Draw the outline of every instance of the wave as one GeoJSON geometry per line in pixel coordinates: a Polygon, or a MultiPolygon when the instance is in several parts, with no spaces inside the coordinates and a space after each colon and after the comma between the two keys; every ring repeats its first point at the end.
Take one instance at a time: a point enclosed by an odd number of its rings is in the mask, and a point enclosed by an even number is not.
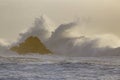
{"type": "MultiPolygon", "coordinates": [[[[68,56],[120,56],[120,39],[116,36],[113,34],[104,34],[100,35],[96,34],[93,35],[86,33],[87,29],[86,24],[88,23],[81,20],[79,20],[73,21],[69,23],[65,23],[58,25],[60,26],[55,26],[50,19],[45,16],[41,16],[40,18],[36,18],[33,26],[24,31],[25,32],[20,33],[19,38],[17,41],[9,46],[10,47],[14,45],[19,45],[20,43],[25,41],[28,37],[33,36],[38,37],[42,42],[49,50],[53,52],[53,54],[68,56]]],[[[87,26],[89,26],[88,24],[87,26]]]]}

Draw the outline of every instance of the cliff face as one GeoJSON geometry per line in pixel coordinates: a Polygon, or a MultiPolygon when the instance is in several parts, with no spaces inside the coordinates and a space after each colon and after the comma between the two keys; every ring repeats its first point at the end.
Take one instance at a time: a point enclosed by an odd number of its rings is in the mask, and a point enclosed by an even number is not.
{"type": "Polygon", "coordinates": [[[47,49],[44,45],[40,40],[40,39],[36,37],[31,36],[29,37],[22,43],[21,43],[17,46],[12,47],[11,50],[16,52],[20,54],[34,53],[45,54],[51,54],[51,51],[47,49]]]}

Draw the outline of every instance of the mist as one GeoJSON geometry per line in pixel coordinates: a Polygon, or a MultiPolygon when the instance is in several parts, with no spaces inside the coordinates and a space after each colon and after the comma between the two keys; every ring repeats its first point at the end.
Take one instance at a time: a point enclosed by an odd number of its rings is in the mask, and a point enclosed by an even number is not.
{"type": "Polygon", "coordinates": [[[87,29],[89,26],[88,22],[85,21],[87,20],[81,19],[77,19],[74,21],[73,21],[66,23],[61,24],[55,27],[55,24],[49,22],[52,22],[49,18],[45,16],[41,16],[40,18],[35,19],[35,21],[32,27],[29,28],[23,32],[21,32],[17,41],[12,44],[13,45],[18,45],[26,39],[31,36],[35,36],[39,38],[44,44],[47,48],[53,52],[53,54],[57,55],[74,56],[118,56],[120,51],[120,39],[116,35],[107,33],[105,34],[88,34],[87,29]]]}

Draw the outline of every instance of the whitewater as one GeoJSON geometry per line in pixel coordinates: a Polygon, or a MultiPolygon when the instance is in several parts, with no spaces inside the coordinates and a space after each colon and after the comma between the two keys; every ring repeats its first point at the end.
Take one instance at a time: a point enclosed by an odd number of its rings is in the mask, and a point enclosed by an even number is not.
{"type": "Polygon", "coordinates": [[[116,57],[102,58],[104,57],[65,57],[51,56],[42,56],[38,58],[36,57],[24,57],[20,56],[22,57],[1,57],[0,60],[0,80],[119,80],[120,78],[120,59],[116,57]]]}
{"type": "Polygon", "coordinates": [[[1,39],[0,42],[0,80],[120,80],[120,39],[116,36],[113,34],[94,35],[86,33],[87,28],[84,21],[84,25],[81,21],[79,26],[79,20],[68,23],[64,23],[59,25],[60,26],[54,27],[56,26],[50,22],[52,21],[45,17],[47,16],[40,16],[42,17],[36,19],[33,26],[25,30],[21,33],[19,35],[19,39],[14,42],[8,45],[9,44],[5,41],[1,39]],[[53,54],[39,55],[41,54],[34,53],[30,53],[23,55],[21,55],[16,52],[10,51],[10,47],[17,45],[21,44],[20,43],[25,41],[29,36],[34,36],[39,38],[42,42],[53,54]]]}

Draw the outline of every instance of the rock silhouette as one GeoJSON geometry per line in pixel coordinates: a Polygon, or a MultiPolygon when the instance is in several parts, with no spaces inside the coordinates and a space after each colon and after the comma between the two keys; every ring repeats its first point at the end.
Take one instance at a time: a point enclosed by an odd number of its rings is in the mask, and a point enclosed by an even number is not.
{"type": "Polygon", "coordinates": [[[34,53],[45,54],[51,54],[52,52],[46,48],[39,38],[31,36],[29,37],[22,43],[21,43],[17,46],[13,46],[11,49],[11,50],[16,52],[20,54],[34,53]]]}

